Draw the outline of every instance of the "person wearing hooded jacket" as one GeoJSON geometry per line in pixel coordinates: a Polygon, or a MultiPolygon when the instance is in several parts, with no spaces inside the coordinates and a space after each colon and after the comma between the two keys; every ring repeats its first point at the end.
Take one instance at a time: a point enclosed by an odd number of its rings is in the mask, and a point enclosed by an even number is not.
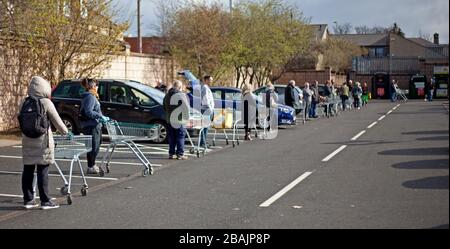
{"type": "MultiPolygon", "coordinates": [[[[51,126],[49,126],[48,131],[44,134],[36,138],[31,138],[22,133],[22,155],[24,168],[21,181],[23,194],[24,206],[27,209],[39,206],[34,199],[34,191],[33,182],[35,169],[37,166],[37,184],[39,192],[41,209],[49,209],[58,208],[59,204],[53,203],[48,193],[48,185],[49,181],[48,174],[49,165],[54,163],[54,150],[55,146],[52,133],[51,126]]],[[[56,129],[64,135],[71,134],[59,116],[57,111],[54,105],[49,98],[51,94],[51,86],[48,81],[38,76],[34,76],[31,80],[28,89],[28,96],[34,97],[39,99],[45,114],[56,129]]],[[[19,110],[21,110],[24,102],[22,102],[19,110]]]]}
{"type": "Polygon", "coordinates": [[[110,119],[102,114],[100,105],[99,101],[98,86],[98,82],[93,79],[83,79],[81,84],[85,89],[87,91],[82,94],[82,98],[80,110],[80,122],[83,134],[88,135],[92,135],[92,149],[87,155],[87,162],[88,166],[86,174],[99,174],[100,168],[95,164],[97,155],[98,155],[100,148],[102,132],[102,128],[103,124],[109,121],[110,119]]]}

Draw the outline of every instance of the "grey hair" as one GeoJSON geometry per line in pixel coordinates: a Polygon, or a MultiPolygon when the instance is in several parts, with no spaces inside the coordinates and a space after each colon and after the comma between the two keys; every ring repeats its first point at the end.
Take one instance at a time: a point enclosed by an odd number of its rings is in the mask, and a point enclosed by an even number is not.
{"type": "Polygon", "coordinates": [[[175,80],[173,84],[173,87],[178,90],[180,90],[182,87],[183,83],[179,80],[175,80]]]}

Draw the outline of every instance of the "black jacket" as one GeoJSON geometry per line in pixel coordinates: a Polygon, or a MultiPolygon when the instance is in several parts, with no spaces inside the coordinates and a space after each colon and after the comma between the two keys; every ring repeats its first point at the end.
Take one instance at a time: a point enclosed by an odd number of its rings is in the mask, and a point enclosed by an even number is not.
{"type": "Polygon", "coordinates": [[[163,106],[164,110],[166,113],[166,120],[170,125],[171,121],[170,118],[174,110],[178,108],[178,107],[182,107],[181,111],[183,115],[179,115],[176,120],[179,122],[183,123],[183,121],[185,121],[189,120],[189,103],[186,96],[183,92],[179,91],[174,88],[171,88],[165,96],[163,100],[163,106]],[[180,94],[177,96],[179,100],[177,104],[173,105],[170,104],[171,99],[175,94],[180,94]]]}
{"type": "Polygon", "coordinates": [[[291,84],[289,84],[286,89],[285,92],[285,104],[293,108],[296,101],[295,96],[294,90],[295,92],[294,86],[291,84]]]}

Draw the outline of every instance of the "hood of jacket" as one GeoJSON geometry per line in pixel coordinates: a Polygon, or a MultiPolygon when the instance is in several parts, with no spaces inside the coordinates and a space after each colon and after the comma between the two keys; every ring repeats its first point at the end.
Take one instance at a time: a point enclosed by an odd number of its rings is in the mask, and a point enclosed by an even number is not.
{"type": "Polygon", "coordinates": [[[41,77],[37,76],[33,76],[30,82],[28,89],[28,95],[31,96],[38,98],[50,98],[51,92],[51,86],[49,82],[41,77]]]}

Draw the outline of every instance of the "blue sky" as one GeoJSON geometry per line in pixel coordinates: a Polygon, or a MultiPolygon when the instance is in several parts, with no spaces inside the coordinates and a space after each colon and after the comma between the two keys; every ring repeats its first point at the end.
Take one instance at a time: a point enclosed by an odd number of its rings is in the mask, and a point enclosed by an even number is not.
{"type": "MultiPolygon", "coordinates": [[[[449,38],[449,4],[448,0],[285,0],[286,3],[293,5],[303,12],[304,17],[311,18],[311,23],[325,23],[332,27],[335,21],[339,24],[349,23],[355,26],[365,25],[370,27],[375,26],[391,26],[395,21],[405,33],[407,37],[418,37],[420,33],[431,36],[436,32],[440,34],[440,42],[448,44],[449,38]]],[[[113,0],[120,12],[120,18],[125,19],[130,18],[132,25],[128,31],[128,34],[134,36],[137,34],[136,21],[136,0],[113,0]]],[[[157,20],[155,16],[153,0],[141,0],[142,4],[142,25],[143,35],[151,35],[155,32],[151,29],[152,24],[156,24],[157,20]]],[[[228,8],[229,0],[217,0],[228,8]]]]}

